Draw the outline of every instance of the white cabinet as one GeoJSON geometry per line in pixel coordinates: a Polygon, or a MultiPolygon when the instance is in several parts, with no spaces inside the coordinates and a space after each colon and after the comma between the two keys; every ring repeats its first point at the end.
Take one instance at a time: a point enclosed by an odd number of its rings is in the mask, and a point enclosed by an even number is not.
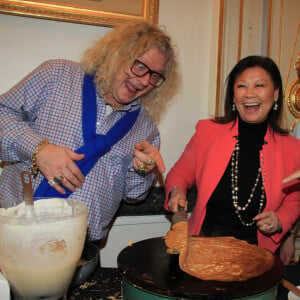
{"type": "Polygon", "coordinates": [[[170,228],[171,224],[165,215],[146,215],[144,216],[124,216],[116,218],[116,219],[110,231],[108,236],[106,245],[100,250],[101,266],[104,267],[117,267],[117,257],[121,250],[128,246],[131,242],[138,242],[138,241],[155,237],[165,236],[167,232],[170,228]]]}

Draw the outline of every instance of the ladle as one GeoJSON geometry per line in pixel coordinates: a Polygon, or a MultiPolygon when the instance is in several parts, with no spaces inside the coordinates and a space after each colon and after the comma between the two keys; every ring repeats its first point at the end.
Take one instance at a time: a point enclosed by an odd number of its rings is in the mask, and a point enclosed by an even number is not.
{"type": "Polygon", "coordinates": [[[22,171],[21,174],[23,189],[23,193],[24,197],[25,205],[26,218],[33,218],[34,216],[34,212],[33,193],[32,184],[31,175],[29,171],[22,171]]]}

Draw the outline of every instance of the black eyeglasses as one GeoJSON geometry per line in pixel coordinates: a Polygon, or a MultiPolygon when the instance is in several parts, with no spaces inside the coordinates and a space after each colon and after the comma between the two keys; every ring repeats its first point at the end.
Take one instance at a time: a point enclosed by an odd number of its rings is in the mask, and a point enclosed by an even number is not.
{"type": "Polygon", "coordinates": [[[163,75],[156,72],[152,70],[146,65],[140,61],[139,60],[135,60],[135,61],[131,67],[131,71],[134,75],[138,77],[142,77],[149,73],[150,75],[149,79],[149,83],[154,86],[157,87],[161,85],[165,79],[165,78],[163,75]]]}

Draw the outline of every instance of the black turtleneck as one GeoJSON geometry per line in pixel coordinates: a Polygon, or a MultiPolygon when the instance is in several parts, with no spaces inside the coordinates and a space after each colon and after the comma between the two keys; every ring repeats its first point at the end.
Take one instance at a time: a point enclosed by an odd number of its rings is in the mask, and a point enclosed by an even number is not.
{"type": "MultiPolygon", "coordinates": [[[[201,235],[210,236],[233,236],[240,239],[245,240],[253,244],[257,244],[257,229],[255,224],[251,226],[244,226],[241,222],[236,214],[233,206],[231,180],[231,161],[229,161],[223,176],[208,202],[206,216],[201,231],[201,235]]],[[[240,146],[239,157],[238,185],[239,189],[238,196],[238,202],[242,207],[247,201],[255,182],[260,164],[259,150],[262,149],[267,128],[267,121],[257,124],[247,123],[239,119],[239,142],[240,146]]],[[[262,179],[260,176],[260,180],[256,189],[251,203],[248,207],[245,212],[241,213],[243,220],[248,223],[252,221],[252,218],[258,214],[261,191],[262,179]]]]}

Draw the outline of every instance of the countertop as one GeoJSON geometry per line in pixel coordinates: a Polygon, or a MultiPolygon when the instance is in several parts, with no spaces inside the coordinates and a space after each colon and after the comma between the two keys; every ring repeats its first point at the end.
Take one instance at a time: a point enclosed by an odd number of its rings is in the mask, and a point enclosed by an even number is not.
{"type": "Polygon", "coordinates": [[[68,294],[68,299],[73,300],[77,299],[92,300],[96,299],[99,300],[117,300],[121,299],[121,276],[117,268],[101,268],[97,268],[88,281],[70,290],[68,294]]]}
{"type": "MultiPolygon", "coordinates": [[[[101,268],[97,268],[88,281],[81,285],[70,290],[68,295],[68,299],[73,300],[81,299],[88,300],[118,300],[122,299],[121,294],[121,287],[122,277],[117,268],[101,268]]],[[[286,266],[283,277],[287,280],[291,282],[296,285],[300,285],[300,263],[286,266]]],[[[279,288],[277,300],[288,300],[287,295],[288,291],[280,285],[279,288]]]]}

